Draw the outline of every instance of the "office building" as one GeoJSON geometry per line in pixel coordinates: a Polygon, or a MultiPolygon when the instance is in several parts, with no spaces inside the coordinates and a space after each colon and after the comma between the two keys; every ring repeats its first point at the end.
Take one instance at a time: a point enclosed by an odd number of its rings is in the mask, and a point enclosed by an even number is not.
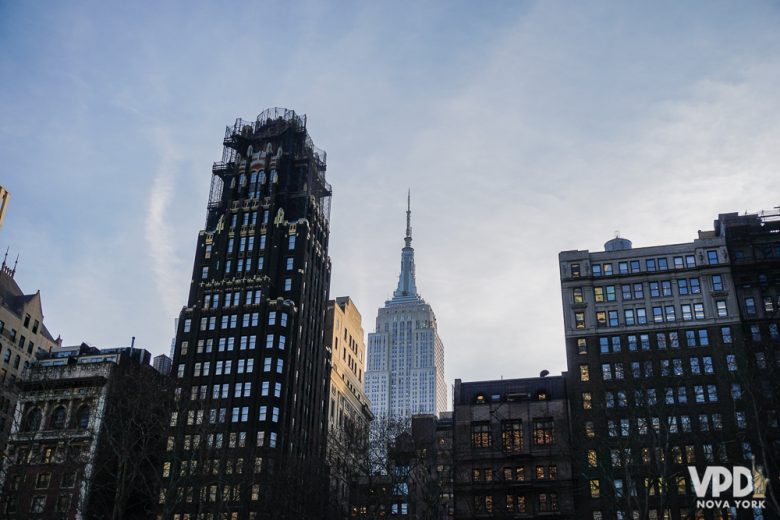
{"type": "Polygon", "coordinates": [[[688,243],[636,248],[624,237],[607,241],[604,252],[566,251],[559,254],[568,369],[567,386],[571,411],[574,474],[580,478],[574,494],[579,518],[600,519],[663,518],[718,518],[726,511],[698,511],[687,467],[695,466],[702,475],[707,466],[743,464],[750,466],[758,448],[749,439],[750,418],[746,411],[746,384],[741,380],[740,359],[742,344],[740,309],[725,238],[714,231],[700,231],[698,238],[688,243]]]}
{"type": "Polygon", "coordinates": [[[172,367],[172,362],[171,358],[166,355],[162,354],[154,357],[153,364],[154,369],[158,371],[161,375],[170,375],[172,367]]]}
{"type": "Polygon", "coordinates": [[[6,459],[0,477],[0,516],[9,519],[52,518],[74,520],[101,518],[152,518],[157,501],[156,492],[169,412],[166,380],[149,366],[150,355],[146,350],[130,348],[98,349],[82,344],[57,350],[30,365],[18,381],[19,396],[6,459]]]}
{"type": "Polygon", "coordinates": [[[572,448],[570,444],[570,424],[564,376],[544,377],[468,382],[455,379],[453,415],[454,419],[453,466],[455,506],[455,517],[459,519],[486,518],[586,518],[575,514],[573,493],[572,448]]]}
{"type": "Polygon", "coordinates": [[[370,422],[373,418],[370,409],[370,404],[364,392],[365,345],[361,314],[350,297],[339,297],[328,302],[325,330],[325,336],[332,360],[328,413],[328,429],[327,456],[330,486],[328,514],[332,518],[345,518],[349,517],[350,496],[361,467],[365,465],[365,452],[370,422]]]}
{"type": "MultiPolygon", "coordinates": [[[[780,474],[780,425],[777,420],[780,407],[780,378],[776,377],[780,365],[780,211],[776,210],[740,215],[735,213],[721,214],[714,223],[715,233],[725,238],[731,266],[732,277],[741,320],[741,340],[735,349],[739,370],[734,373],[734,383],[743,389],[744,398],[740,400],[739,410],[746,418],[748,425],[745,438],[755,456],[757,465],[768,476],[780,474]]],[[[772,479],[773,492],[766,493],[771,500],[769,509],[780,515],[776,498],[780,492],[780,481],[772,479]]]]}
{"type": "Polygon", "coordinates": [[[408,201],[405,245],[402,250],[401,270],[397,287],[392,296],[378,312],[375,332],[368,334],[368,365],[366,375],[366,392],[372,405],[372,410],[376,416],[409,417],[414,414],[437,414],[446,410],[446,387],[444,377],[444,346],[438,334],[436,318],[432,308],[417,292],[415,274],[414,251],[412,245],[410,197],[408,201]]]}
{"type": "Polygon", "coordinates": [[[16,382],[21,376],[23,370],[32,363],[38,353],[46,353],[58,345],[58,341],[54,339],[44,324],[40,291],[26,295],[15,280],[16,264],[12,269],[4,260],[0,269],[0,461],[2,456],[11,427],[17,392],[16,382]]]}
{"type": "Polygon", "coordinates": [[[326,154],[315,147],[306,129],[306,117],[285,109],[267,109],[254,121],[238,120],[226,130],[222,160],[214,164],[205,227],[198,234],[189,298],[179,317],[173,362],[177,408],[171,418],[167,484],[162,493],[160,518],[177,520],[215,518],[246,520],[273,518],[318,518],[325,507],[327,483],[324,467],[330,354],[323,336],[330,278],[328,247],[331,186],[325,180],[326,154]]]}

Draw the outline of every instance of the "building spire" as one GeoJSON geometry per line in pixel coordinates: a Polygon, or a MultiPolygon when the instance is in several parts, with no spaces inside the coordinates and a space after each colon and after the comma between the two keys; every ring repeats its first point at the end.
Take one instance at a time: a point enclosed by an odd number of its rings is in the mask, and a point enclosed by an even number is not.
{"type": "Polygon", "coordinates": [[[405,243],[406,247],[411,247],[412,235],[411,220],[410,197],[410,190],[409,188],[407,198],[407,206],[406,219],[407,219],[405,243]]]}
{"type": "Polygon", "coordinates": [[[411,245],[412,239],[410,193],[409,189],[407,196],[406,229],[405,246],[402,250],[401,270],[397,289],[393,294],[393,300],[404,298],[419,298],[417,291],[415,277],[414,251],[411,245]]]}

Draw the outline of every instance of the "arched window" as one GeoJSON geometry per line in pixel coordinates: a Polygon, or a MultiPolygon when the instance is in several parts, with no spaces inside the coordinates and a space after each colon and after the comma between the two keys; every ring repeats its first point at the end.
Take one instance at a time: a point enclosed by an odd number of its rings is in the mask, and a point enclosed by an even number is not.
{"type": "Polygon", "coordinates": [[[15,356],[14,365],[13,363],[14,368],[18,368],[20,363],[20,356],[18,355],[15,356]]]}
{"type": "Polygon", "coordinates": [[[39,408],[35,407],[27,414],[25,423],[24,424],[24,431],[35,431],[39,429],[41,424],[42,417],[42,413],[39,408]]]}
{"type": "Polygon", "coordinates": [[[51,418],[51,423],[50,425],[52,429],[64,429],[66,422],[66,410],[64,406],[58,406],[53,412],[51,418]]]}
{"type": "Polygon", "coordinates": [[[90,409],[87,405],[80,407],[77,413],[77,427],[80,429],[87,429],[89,424],[90,414],[90,409]]]}

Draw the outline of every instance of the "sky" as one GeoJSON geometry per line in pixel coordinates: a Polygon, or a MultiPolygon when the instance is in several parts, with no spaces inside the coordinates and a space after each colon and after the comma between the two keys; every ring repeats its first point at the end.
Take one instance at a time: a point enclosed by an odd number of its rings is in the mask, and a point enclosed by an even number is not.
{"type": "Polygon", "coordinates": [[[316,145],[328,152],[328,179],[333,187],[330,246],[333,269],[330,297],[350,295],[362,313],[365,332],[373,331],[377,310],[396,288],[405,228],[406,192],[411,189],[418,290],[434,310],[445,349],[446,380],[476,380],[534,376],[544,369],[557,374],[566,368],[557,254],[564,249],[599,249],[618,232],[637,247],[691,241],[721,213],[768,210],[780,204],[780,4],[776,1],[722,2],[559,2],[555,1],[299,2],[28,2],[0,0],[0,183],[12,192],[0,245],[20,260],[15,278],[26,292],[40,290],[47,327],[66,344],[129,345],[131,337],[155,354],[168,353],[176,317],[187,300],[197,234],[204,224],[212,162],[220,160],[225,127],[239,117],[252,120],[267,107],[286,107],[308,116],[308,129],[316,145]]]}

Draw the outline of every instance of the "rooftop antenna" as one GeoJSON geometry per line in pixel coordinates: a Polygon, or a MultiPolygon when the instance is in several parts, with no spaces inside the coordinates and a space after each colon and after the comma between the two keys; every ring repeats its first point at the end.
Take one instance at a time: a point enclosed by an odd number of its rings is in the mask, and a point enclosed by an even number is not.
{"type": "Polygon", "coordinates": [[[620,237],[620,232],[619,230],[615,230],[614,233],[616,239],[619,239],[620,237]]]}
{"type": "Polygon", "coordinates": [[[410,189],[409,187],[407,198],[407,210],[406,214],[407,218],[406,235],[406,246],[409,247],[411,243],[412,236],[411,221],[410,193],[410,189]]]}
{"type": "Polygon", "coordinates": [[[17,265],[18,263],[19,255],[18,252],[15,261],[14,266],[11,272],[11,276],[12,278],[14,277],[17,265]]]}
{"type": "Polygon", "coordinates": [[[10,247],[11,246],[7,246],[7,250],[6,250],[2,265],[3,270],[6,267],[6,263],[8,254],[10,247]]]}

